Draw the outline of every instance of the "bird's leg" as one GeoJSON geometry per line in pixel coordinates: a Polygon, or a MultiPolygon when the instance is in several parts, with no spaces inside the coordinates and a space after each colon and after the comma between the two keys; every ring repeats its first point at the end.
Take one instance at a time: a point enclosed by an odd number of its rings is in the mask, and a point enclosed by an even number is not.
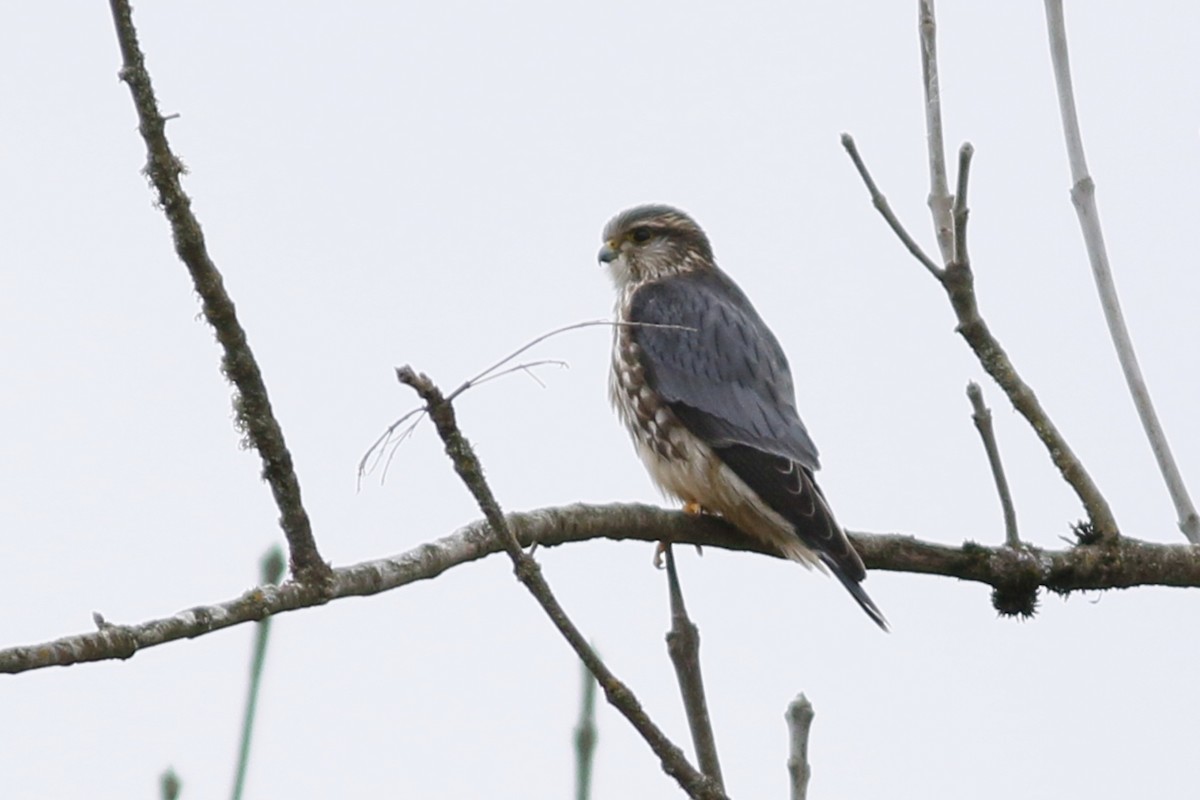
{"type": "MultiPolygon", "coordinates": [[[[709,513],[698,503],[691,501],[684,503],[683,512],[690,516],[700,516],[709,513]]],[[[660,564],[662,557],[663,546],[660,541],[658,551],[656,551],[655,562],[661,568],[660,564]]],[[[695,546],[698,555],[703,556],[703,551],[701,545],[697,544],[695,546]]]]}
{"type": "MultiPolygon", "coordinates": [[[[701,504],[693,501],[686,501],[682,509],[683,513],[695,517],[701,516],[708,513],[701,504]]],[[[653,559],[654,568],[661,569],[664,567],[664,557],[666,548],[668,543],[661,541],[657,543],[653,559]]],[[[701,552],[699,545],[696,545],[698,552],[701,552]]]]}

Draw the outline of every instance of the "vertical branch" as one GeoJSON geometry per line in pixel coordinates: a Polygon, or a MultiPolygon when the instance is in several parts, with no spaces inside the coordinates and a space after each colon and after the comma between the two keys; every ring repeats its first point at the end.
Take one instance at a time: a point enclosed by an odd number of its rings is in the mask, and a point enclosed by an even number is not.
{"type": "Polygon", "coordinates": [[[936,50],[936,21],[933,0],[919,0],[919,31],[920,35],[927,135],[928,157],[930,172],[930,191],[928,199],[938,243],[944,262],[951,262],[954,257],[954,232],[951,215],[952,199],[948,191],[940,100],[940,88],[936,50]]]}
{"type": "Polygon", "coordinates": [[[574,740],[576,756],[576,800],[589,800],[590,796],[592,768],[597,739],[597,731],[595,723],[595,679],[585,664],[581,663],[582,685],[580,717],[574,732],[574,740]]]}
{"type": "Polygon", "coordinates": [[[982,438],[988,460],[996,485],[1003,511],[1006,534],[1006,544],[1011,547],[1019,547],[1020,543],[1014,506],[999,453],[993,426],[991,412],[984,403],[980,386],[972,381],[968,383],[967,394],[973,407],[972,419],[982,438]]]}
{"type": "Polygon", "coordinates": [[[1071,199],[1078,216],[1098,293],[1112,340],[1136,409],[1175,508],[1180,528],[1191,543],[1200,543],[1200,519],[1189,495],[1155,410],[1139,366],[1118,299],[1100,224],[1095,196],[1095,184],[1088,171],[1075,104],[1068,53],[1062,0],[1045,0],[1045,5],[1052,61],[1072,180],[1071,199]]]}
{"type": "Polygon", "coordinates": [[[203,315],[213,327],[223,351],[222,372],[236,388],[234,403],[236,425],[262,457],[264,479],[268,482],[281,515],[280,523],[289,544],[292,569],[298,579],[322,583],[329,581],[331,570],[319,554],[302,501],[298,479],[279,424],[274,415],[262,376],[218,269],[209,256],[201,226],[191,210],[191,200],[183,190],[179,179],[186,169],[169,147],[162,118],[140,47],[128,0],[109,0],[123,61],[120,77],[129,86],[139,121],[139,131],[147,147],[148,159],[145,172],[157,192],[159,204],[171,225],[176,253],[187,268],[202,302],[203,315]]]}
{"type": "MultiPolygon", "coordinates": [[[[268,616],[256,623],[255,642],[252,660],[249,687],[244,715],[234,784],[231,796],[233,800],[240,800],[246,775],[257,703],[272,618],[268,616]]],[[[283,575],[284,565],[282,553],[278,546],[272,546],[263,557],[260,566],[260,579],[263,585],[277,585],[283,575]]]]}
{"type": "Polygon", "coordinates": [[[789,729],[790,751],[788,766],[791,782],[791,800],[805,800],[807,796],[807,786],[812,773],[808,758],[808,745],[810,729],[815,715],[814,709],[805,695],[801,693],[789,704],[785,715],[789,729]]]}
{"type": "Polygon", "coordinates": [[[664,546],[669,587],[672,627],[666,636],[669,653],[677,675],[699,767],[701,771],[718,785],[723,787],[723,780],[704,688],[699,657],[700,639],[698,629],[688,616],[682,594],[671,544],[667,542],[664,546]]]}

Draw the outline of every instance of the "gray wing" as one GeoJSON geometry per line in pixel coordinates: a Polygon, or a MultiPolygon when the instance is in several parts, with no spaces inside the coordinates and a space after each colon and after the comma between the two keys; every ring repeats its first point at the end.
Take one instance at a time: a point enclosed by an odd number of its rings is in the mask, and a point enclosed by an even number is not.
{"type": "Polygon", "coordinates": [[[632,328],[632,336],[642,350],[641,358],[648,385],[664,399],[688,430],[706,442],[726,465],[769,506],[785,518],[803,543],[816,552],[869,616],[886,631],[888,622],[859,584],[866,576],[864,565],[835,519],[812,473],[819,467],[817,449],[796,412],[791,374],[781,346],[738,287],[724,273],[714,270],[687,274],[645,286],[634,292],[629,321],[646,324],[632,328]]]}
{"type": "Polygon", "coordinates": [[[646,285],[633,294],[629,321],[648,324],[633,328],[632,335],[642,351],[642,359],[650,386],[672,405],[681,405],[687,428],[713,446],[744,445],[793,460],[810,469],[819,468],[818,451],[796,411],[793,385],[788,363],[780,345],[737,285],[720,271],[705,270],[646,285]]]}

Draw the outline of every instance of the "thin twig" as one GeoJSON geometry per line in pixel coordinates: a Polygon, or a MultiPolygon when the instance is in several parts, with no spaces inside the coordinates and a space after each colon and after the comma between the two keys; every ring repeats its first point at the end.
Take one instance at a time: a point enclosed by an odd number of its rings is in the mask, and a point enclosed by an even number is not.
{"type": "MultiPolygon", "coordinates": [[[[363,477],[373,472],[382,461],[385,465],[380,477],[381,483],[385,480],[392,461],[400,445],[413,434],[426,413],[426,407],[420,406],[409,411],[387,427],[384,431],[370,446],[360,459],[356,474],[357,485],[360,489],[363,477]],[[398,436],[394,436],[396,429],[410,419],[414,420],[398,436]]],[[[517,372],[524,373],[545,389],[545,383],[540,380],[532,370],[542,366],[557,366],[568,369],[569,365],[566,361],[555,359],[544,359],[535,361],[521,363],[474,381],[470,386],[478,386],[517,372]]]]}
{"type": "Polygon", "coordinates": [[[936,43],[936,21],[933,0],[919,0],[919,31],[921,47],[923,84],[925,100],[928,160],[930,171],[930,190],[928,202],[938,243],[945,263],[953,260],[955,252],[951,210],[952,199],[948,192],[948,185],[944,149],[936,43]]]}
{"type": "MultiPolygon", "coordinates": [[[[536,382],[541,383],[531,371],[535,367],[546,365],[569,366],[564,360],[548,359],[518,364],[503,370],[499,369],[533,347],[559,334],[587,327],[640,327],[663,328],[695,331],[690,327],[681,325],[614,321],[610,320],[592,320],[563,326],[536,337],[460,385],[446,399],[449,403],[468,390],[503,376],[520,371],[529,374],[536,382]]],[[[360,484],[363,477],[376,469],[381,461],[386,458],[384,477],[398,447],[415,429],[428,411],[425,406],[412,409],[387,427],[370,446],[360,459],[357,470],[357,478],[360,484]],[[416,415],[415,420],[396,439],[391,438],[398,427],[416,415]]]]}
{"type": "Polygon", "coordinates": [[[616,324],[609,320],[592,320],[563,326],[538,336],[515,350],[474,376],[465,381],[445,397],[446,401],[451,402],[472,387],[483,382],[493,373],[537,345],[551,338],[566,332],[583,328],[601,326],[610,327],[616,324]]]}
{"type": "Polygon", "coordinates": [[[971,162],[974,152],[973,146],[968,142],[960,146],[958,168],[957,187],[952,210],[952,216],[954,228],[953,251],[953,264],[970,267],[969,257],[967,245],[967,225],[969,214],[967,199],[970,168],[971,162]]]}
{"type": "Polygon", "coordinates": [[[121,79],[129,86],[139,121],[139,130],[147,148],[148,160],[144,170],[158,195],[158,201],[171,226],[176,253],[189,270],[195,289],[201,298],[203,314],[214,329],[223,351],[221,370],[236,388],[234,403],[236,426],[262,457],[264,478],[270,487],[281,515],[280,524],[288,541],[292,571],[298,579],[320,583],[329,578],[330,568],[320,556],[302,500],[298,479],[279,424],[274,415],[261,373],[222,281],[221,274],[209,256],[201,226],[191,210],[191,202],[179,181],[186,168],[170,149],[165,132],[165,120],[160,113],[140,47],[128,0],[109,0],[123,59],[121,79]]]}
{"type": "MultiPolygon", "coordinates": [[[[178,640],[192,638],[276,614],[316,606],[338,598],[373,595],[439,576],[447,570],[503,551],[500,538],[486,520],[476,521],[446,536],[397,555],[334,569],[329,595],[312,585],[289,580],[278,586],[259,586],[231,600],[190,608],[170,616],[133,624],[106,623],[98,629],[35,644],[0,649],[0,673],[18,673],[47,667],[128,658],[145,649],[178,640]]],[[[988,547],[970,542],[957,546],[921,541],[908,534],[849,533],[849,537],[868,569],[942,576],[997,587],[1040,586],[1057,593],[1151,586],[1200,588],[1200,552],[1191,544],[1167,545],[1123,537],[1111,547],[1076,546],[1063,549],[988,547]]],[[[574,505],[507,514],[506,525],[524,548],[536,542],[543,548],[598,539],[655,543],[665,541],[782,557],[715,517],[697,517],[644,504],[574,505]]]]}
{"type": "Polygon", "coordinates": [[[699,654],[700,638],[698,629],[688,616],[679,581],[671,543],[664,541],[672,624],[665,638],[678,681],[700,770],[723,789],[724,785],[704,688],[699,654]]]}
{"type": "Polygon", "coordinates": [[[972,418],[983,442],[991,471],[995,481],[1004,516],[1006,536],[1006,544],[1011,547],[1020,547],[1020,542],[1015,511],[1011,495],[1000,456],[992,422],[992,414],[983,401],[982,391],[978,384],[972,381],[967,384],[967,393],[973,408],[972,418]]]}
{"type": "Polygon", "coordinates": [[[1155,410],[1135,353],[1118,298],[1100,223],[1095,195],[1095,185],[1087,166],[1076,109],[1068,53],[1062,0],[1045,0],[1045,5],[1052,61],[1072,179],[1071,198],[1078,216],[1094,278],[1109,331],[1136,409],[1175,508],[1180,529],[1192,543],[1200,543],[1200,521],[1155,410]]]}
{"type": "Polygon", "coordinates": [[[604,690],[608,701],[624,715],[659,758],[663,769],[693,798],[725,798],[724,792],[688,762],[681,749],[668,739],[642,708],[632,691],[614,675],[599,657],[561,607],[541,573],[539,564],[523,550],[521,543],[511,529],[483,475],[483,471],[471,445],[458,428],[452,405],[429,379],[408,367],[397,369],[398,380],[414,389],[426,404],[429,413],[456,471],[473,496],[490,525],[498,532],[501,544],[513,562],[517,578],[528,589],[604,690]]]}
{"type": "Polygon", "coordinates": [[[581,662],[582,682],[580,718],[574,731],[574,739],[576,759],[576,800],[589,800],[591,793],[592,769],[597,740],[597,730],[595,722],[595,692],[596,680],[585,664],[581,662]]]}
{"type": "MultiPolygon", "coordinates": [[[[271,618],[267,617],[256,623],[256,633],[251,665],[249,686],[241,733],[239,751],[232,794],[232,800],[241,800],[247,768],[258,698],[270,629],[271,618]]],[[[260,563],[260,581],[265,585],[277,585],[284,574],[284,562],[283,555],[279,547],[275,545],[268,549],[260,563]]]]}
{"type": "Polygon", "coordinates": [[[873,204],[893,231],[913,256],[936,278],[941,282],[943,270],[931,259],[911,236],[893,212],[886,198],[879,189],[860,155],[853,137],[847,133],[843,133],[840,141],[847,152],[868,190],[873,204]]]}
{"type": "Polygon", "coordinates": [[[811,767],[808,760],[808,746],[810,731],[815,714],[812,704],[802,692],[794,698],[788,705],[785,716],[788,725],[790,746],[788,768],[791,781],[791,800],[805,800],[809,780],[811,776],[811,767]]]}

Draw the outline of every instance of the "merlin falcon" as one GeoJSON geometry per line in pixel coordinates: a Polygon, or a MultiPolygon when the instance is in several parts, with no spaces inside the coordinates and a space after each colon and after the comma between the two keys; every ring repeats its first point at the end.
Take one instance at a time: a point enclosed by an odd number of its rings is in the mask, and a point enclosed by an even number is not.
{"type": "Polygon", "coordinates": [[[818,451],[797,412],[792,377],[783,349],[741,289],[716,265],[707,235],[686,213],[664,205],[645,205],[622,212],[606,225],[598,258],[609,270],[617,291],[610,396],[620,418],[629,431],[639,455],[660,489],[684,502],[686,512],[719,514],[747,535],[805,566],[831,570],[866,613],[886,631],[885,617],[860,585],[866,576],[864,565],[834,516],[813,474],[819,468],[818,451]]]}

